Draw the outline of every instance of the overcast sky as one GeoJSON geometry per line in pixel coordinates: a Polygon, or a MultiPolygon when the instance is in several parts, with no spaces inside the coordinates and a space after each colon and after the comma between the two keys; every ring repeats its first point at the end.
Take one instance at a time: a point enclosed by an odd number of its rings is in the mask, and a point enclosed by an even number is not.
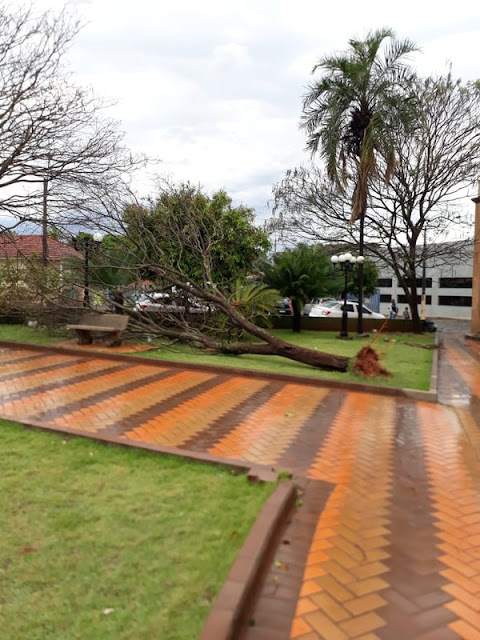
{"type": "MultiPolygon", "coordinates": [[[[284,171],[308,160],[304,136],[298,129],[302,97],[314,64],[322,55],[347,49],[349,39],[380,27],[392,27],[399,38],[411,38],[422,48],[411,61],[424,74],[443,73],[451,61],[454,74],[465,80],[480,78],[478,64],[480,41],[480,1],[458,0],[451,4],[428,0],[323,2],[319,0],[127,0],[78,0],[71,3],[85,25],[70,50],[69,61],[80,83],[92,86],[97,94],[117,101],[111,115],[121,120],[129,147],[162,159],[160,170],[176,179],[200,183],[210,192],[224,187],[237,203],[255,207],[259,223],[270,215],[267,207],[273,184],[281,179],[284,171]]],[[[42,0],[36,5],[57,9],[65,3],[55,0],[42,0]]]]}

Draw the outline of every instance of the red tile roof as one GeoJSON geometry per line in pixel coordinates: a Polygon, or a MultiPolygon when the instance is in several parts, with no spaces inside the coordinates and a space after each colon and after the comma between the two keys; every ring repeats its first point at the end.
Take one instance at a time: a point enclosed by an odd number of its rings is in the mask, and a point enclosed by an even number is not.
{"type": "MultiPolygon", "coordinates": [[[[0,260],[5,259],[29,258],[35,255],[42,257],[42,235],[19,235],[15,236],[5,235],[0,235],[0,260]]],[[[48,256],[49,260],[60,260],[69,257],[73,257],[82,258],[82,253],[65,243],[50,237],[47,238],[48,256]]]]}

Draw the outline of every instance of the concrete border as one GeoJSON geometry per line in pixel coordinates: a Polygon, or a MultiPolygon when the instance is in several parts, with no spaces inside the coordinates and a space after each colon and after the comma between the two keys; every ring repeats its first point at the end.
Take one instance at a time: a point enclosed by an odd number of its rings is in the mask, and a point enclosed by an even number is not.
{"type": "Polygon", "coordinates": [[[250,615],[264,577],[272,560],[281,535],[294,508],[297,494],[294,484],[290,481],[283,481],[277,487],[265,504],[252,527],[243,546],[238,554],[216,599],[198,640],[237,640],[248,625],[250,615]]]}
{"type": "MultiPolygon", "coordinates": [[[[356,391],[396,397],[409,397],[419,400],[437,402],[437,393],[436,384],[432,389],[432,382],[436,380],[438,361],[435,350],[432,365],[432,372],[430,384],[430,390],[419,390],[404,388],[381,387],[364,383],[345,382],[320,378],[315,378],[308,376],[276,373],[226,366],[179,362],[154,358],[148,358],[130,355],[90,350],[86,352],[80,348],[51,345],[38,345],[5,340],[0,340],[0,346],[8,346],[20,349],[47,350],[70,355],[75,355],[86,358],[102,358],[138,364],[175,368],[218,373],[224,373],[258,379],[265,379],[297,384],[307,384],[312,386],[334,388],[349,391],[356,391]],[[435,377],[433,374],[435,368],[435,377]]],[[[435,345],[438,348],[438,334],[436,334],[435,345]]]]}

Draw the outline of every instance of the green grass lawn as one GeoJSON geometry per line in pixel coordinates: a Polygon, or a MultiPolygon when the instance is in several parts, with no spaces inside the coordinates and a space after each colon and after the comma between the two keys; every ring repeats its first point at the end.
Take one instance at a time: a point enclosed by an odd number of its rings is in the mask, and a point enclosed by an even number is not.
{"type": "Polygon", "coordinates": [[[0,447],[2,461],[0,479],[0,633],[3,640],[152,640],[196,640],[212,604],[252,523],[274,486],[248,483],[245,476],[234,476],[231,471],[137,450],[103,446],[90,441],[31,430],[0,420],[0,447]]]}
{"type": "Polygon", "coordinates": [[[17,324],[0,325],[0,340],[13,340],[21,342],[25,342],[31,344],[49,344],[59,340],[58,336],[51,334],[44,328],[31,328],[25,325],[17,324]]]}
{"type": "MultiPolygon", "coordinates": [[[[234,367],[344,381],[364,383],[379,386],[425,390],[429,390],[433,350],[424,347],[433,346],[435,339],[434,334],[428,333],[419,335],[402,333],[373,334],[368,338],[359,338],[352,334],[352,340],[339,340],[336,332],[303,331],[298,333],[288,330],[273,330],[274,334],[285,340],[301,346],[339,355],[344,355],[353,358],[365,344],[372,344],[380,355],[382,365],[393,374],[391,378],[381,376],[372,378],[357,375],[350,370],[345,373],[326,371],[276,356],[245,355],[235,356],[212,353],[182,345],[167,345],[157,340],[158,350],[141,353],[144,357],[157,358],[189,363],[193,362],[207,364],[234,367]]],[[[17,325],[0,325],[0,338],[40,344],[54,343],[60,339],[49,334],[44,330],[17,325]]]]}

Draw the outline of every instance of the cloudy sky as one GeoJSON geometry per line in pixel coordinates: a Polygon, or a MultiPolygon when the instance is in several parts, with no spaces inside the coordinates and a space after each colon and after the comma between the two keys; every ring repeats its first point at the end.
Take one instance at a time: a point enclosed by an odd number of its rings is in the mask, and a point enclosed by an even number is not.
{"type": "MultiPolygon", "coordinates": [[[[385,26],[393,28],[399,38],[411,38],[422,50],[411,60],[423,74],[443,73],[451,62],[454,74],[465,80],[479,78],[478,55],[480,40],[480,2],[476,0],[458,0],[450,6],[430,0],[406,0],[396,3],[375,0],[332,2],[317,0],[134,0],[78,0],[70,3],[85,24],[70,50],[69,61],[80,83],[93,86],[97,94],[117,101],[111,115],[121,120],[128,146],[161,159],[160,171],[177,179],[200,183],[210,192],[224,187],[236,202],[255,207],[259,224],[267,217],[272,185],[281,179],[284,171],[308,160],[304,137],[298,127],[302,99],[313,65],[322,55],[346,49],[349,38],[364,35],[370,30],[385,26]]],[[[65,4],[59,0],[39,0],[35,5],[57,9],[65,4]]]]}

